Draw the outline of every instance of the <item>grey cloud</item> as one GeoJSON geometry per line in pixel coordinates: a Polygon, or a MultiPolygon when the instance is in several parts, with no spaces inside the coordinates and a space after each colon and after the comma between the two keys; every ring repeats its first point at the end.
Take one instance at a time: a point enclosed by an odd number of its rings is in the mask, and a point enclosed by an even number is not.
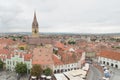
{"type": "Polygon", "coordinates": [[[12,31],[17,31],[21,32],[26,30],[27,31],[31,31],[31,22],[32,24],[34,10],[36,10],[38,22],[39,22],[40,30],[41,31],[42,29],[42,32],[52,32],[56,31],[65,32],[89,32],[94,32],[98,33],[105,32],[120,32],[118,31],[120,24],[120,8],[119,10],[120,4],[119,6],[120,1],[118,0],[20,0],[22,1],[16,0],[5,0],[0,2],[3,2],[1,3],[0,3],[0,31],[4,31],[2,30],[3,28],[5,32],[12,31]],[[5,30],[6,29],[8,30],[5,30]]]}

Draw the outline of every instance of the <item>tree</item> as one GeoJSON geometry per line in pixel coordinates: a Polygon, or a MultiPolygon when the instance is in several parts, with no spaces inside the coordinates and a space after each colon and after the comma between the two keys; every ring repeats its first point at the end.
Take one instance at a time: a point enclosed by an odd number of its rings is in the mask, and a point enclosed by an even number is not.
{"type": "Polygon", "coordinates": [[[16,39],[17,38],[13,37],[13,41],[16,41],[16,39]]]}
{"type": "Polygon", "coordinates": [[[27,65],[21,62],[16,64],[15,71],[19,74],[23,74],[27,73],[27,65]]]}
{"type": "Polygon", "coordinates": [[[44,71],[44,74],[47,76],[52,75],[52,70],[50,68],[46,68],[44,71]]]}
{"type": "Polygon", "coordinates": [[[75,44],[77,42],[73,41],[69,41],[68,44],[75,44]]]}
{"type": "Polygon", "coordinates": [[[24,50],[24,47],[19,47],[20,50],[24,50]]]}
{"type": "Polygon", "coordinates": [[[4,63],[3,62],[0,58],[0,69],[4,69],[3,68],[4,63]]]}
{"type": "Polygon", "coordinates": [[[75,40],[70,40],[69,39],[68,44],[76,44],[75,40]]]}
{"type": "Polygon", "coordinates": [[[53,53],[57,55],[58,51],[59,50],[53,49],[53,53]]]}
{"type": "Polygon", "coordinates": [[[39,77],[43,72],[43,71],[40,65],[35,64],[35,66],[34,64],[31,70],[31,75],[34,76],[39,77]]]}

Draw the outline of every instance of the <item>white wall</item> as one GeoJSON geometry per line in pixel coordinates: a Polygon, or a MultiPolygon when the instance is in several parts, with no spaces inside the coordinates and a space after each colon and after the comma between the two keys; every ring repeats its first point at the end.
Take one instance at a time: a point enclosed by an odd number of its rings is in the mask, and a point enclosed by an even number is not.
{"type": "Polygon", "coordinates": [[[116,67],[117,64],[119,70],[120,68],[120,61],[114,60],[108,58],[100,57],[99,55],[98,60],[98,62],[104,64],[103,62],[105,62],[105,65],[112,66],[111,64],[113,64],[113,67],[116,67]],[[108,64],[107,65],[107,63],[108,63],[108,64]]]}

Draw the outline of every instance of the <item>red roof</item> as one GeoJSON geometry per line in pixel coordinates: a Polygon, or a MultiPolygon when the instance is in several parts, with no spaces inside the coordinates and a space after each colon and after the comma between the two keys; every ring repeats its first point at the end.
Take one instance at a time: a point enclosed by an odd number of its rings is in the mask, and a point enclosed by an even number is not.
{"type": "Polygon", "coordinates": [[[9,44],[13,44],[15,42],[11,39],[0,38],[0,43],[5,43],[9,45],[9,44]]]}
{"type": "Polygon", "coordinates": [[[30,61],[28,60],[32,59],[32,54],[25,54],[24,57],[25,61],[30,61]]]}
{"type": "Polygon", "coordinates": [[[64,44],[63,44],[60,42],[56,42],[55,46],[58,48],[64,48],[64,44]]]}
{"type": "Polygon", "coordinates": [[[32,64],[37,64],[46,65],[53,64],[52,55],[52,48],[48,48],[43,47],[39,48],[35,48],[33,51],[32,64]]]}
{"type": "Polygon", "coordinates": [[[68,46],[67,46],[60,42],[56,42],[55,47],[56,47],[62,50],[68,50],[72,47],[68,46]]]}
{"type": "Polygon", "coordinates": [[[57,56],[54,55],[52,56],[53,58],[54,65],[62,65],[63,64],[61,60],[59,60],[57,56]]]}
{"type": "Polygon", "coordinates": [[[0,49],[0,54],[6,54],[6,56],[9,52],[9,50],[7,49],[0,49]]]}
{"type": "Polygon", "coordinates": [[[120,61],[120,53],[112,51],[101,51],[98,56],[99,56],[111,59],[120,61]]]}

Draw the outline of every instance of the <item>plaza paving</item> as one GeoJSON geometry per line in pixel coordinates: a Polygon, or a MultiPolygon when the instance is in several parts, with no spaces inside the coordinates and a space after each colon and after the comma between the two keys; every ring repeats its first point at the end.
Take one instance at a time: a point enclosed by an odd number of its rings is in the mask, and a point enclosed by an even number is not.
{"type": "Polygon", "coordinates": [[[110,68],[110,71],[112,71],[112,75],[110,79],[111,80],[120,80],[120,69],[112,68],[110,68]]]}
{"type": "Polygon", "coordinates": [[[100,70],[99,72],[99,69],[92,65],[90,65],[90,69],[88,73],[87,78],[86,80],[100,80],[102,78],[102,74],[100,70]]]}
{"type": "MultiPolygon", "coordinates": [[[[14,72],[6,71],[8,72],[4,71],[0,71],[0,80],[17,80],[17,74],[14,72]]],[[[28,80],[28,78],[26,77],[21,77],[20,80],[28,80]]]]}
{"type": "Polygon", "coordinates": [[[4,71],[0,71],[0,80],[16,80],[16,74],[14,72],[10,72],[6,71],[8,72],[4,71]]]}

